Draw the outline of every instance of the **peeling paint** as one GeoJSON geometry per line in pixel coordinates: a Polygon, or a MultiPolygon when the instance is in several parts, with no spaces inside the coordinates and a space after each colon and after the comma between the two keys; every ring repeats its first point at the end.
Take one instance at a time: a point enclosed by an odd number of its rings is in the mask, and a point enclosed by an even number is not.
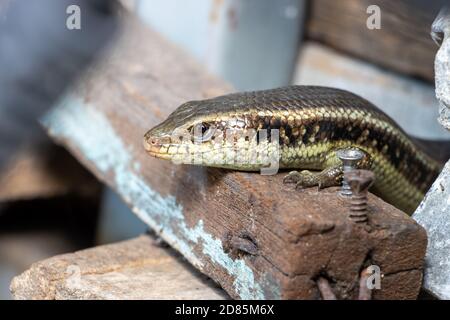
{"type": "MultiPolygon", "coordinates": [[[[450,160],[449,160],[421,203],[412,217],[421,225],[426,229],[428,237],[428,244],[425,258],[426,262],[425,266],[424,275],[423,287],[435,296],[441,299],[450,299],[450,191],[450,160]]],[[[450,76],[450,7],[445,7],[440,12],[432,25],[432,36],[435,41],[443,40],[442,46],[438,51],[435,58],[435,78],[436,96],[440,105],[440,115],[438,120],[445,129],[450,130],[450,86],[448,80],[450,76]]]]}
{"type": "Polygon", "coordinates": [[[446,165],[441,173],[428,192],[426,196],[412,217],[421,225],[426,229],[428,237],[428,245],[425,259],[426,261],[423,286],[434,295],[442,299],[450,299],[450,241],[449,237],[450,229],[450,160],[446,165]]]}
{"type": "Polygon", "coordinates": [[[82,100],[69,94],[60,102],[58,106],[43,118],[42,122],[52,136],[66,139],[75,147],[104,174],[110,172],[114,173],[114,182],[116,190],[124,199],[128,203],[133,205],[132,209],[143,221],[160,234],[162,238],[179,251],[194,265],[201,270],[205,265],[192,249],[197,244],[202,244],[202,253],[210,259],[213,263],[222,266],[234,279],[234,290],[241,299],[266,299],[266,293],[270,293],[270,298],[281,298],[279,284],[268,275],[263,275],[261,283],[256,281],[253,272],[242,259],[232,259],[225,253],[220,240],[215,238],[204,230],[202,219],[192,228],[187,225],[184,218],[182,205],[177,204],[175,197],[171,196],[164,197],[154,190],[132,170],[140,171],[140,164],[135,162],[131,155],[130,149],[126,147],[105,116],[93,107],[85,104],[82,100]]]}
{"type": "Polygon", "coordinates": [[[445,129],[450,130],[450,84],[448,80],[450,76],[450,7],[444,7],[438,15],[432,25],[432,36],[435,40],[441,38],[440,40],[443,40],[442,44],[435,57],[435,73],[436,97],[439,102],[439,112],[440,114],[438,120],[445,129]]]}

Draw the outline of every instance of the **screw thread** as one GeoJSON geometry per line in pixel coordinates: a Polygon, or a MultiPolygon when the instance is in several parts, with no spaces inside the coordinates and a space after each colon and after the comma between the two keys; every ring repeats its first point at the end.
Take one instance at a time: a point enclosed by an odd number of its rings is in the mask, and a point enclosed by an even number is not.
{"type": "Polygon", "coordinates": [[[367,211],[368,201],[368,188],[372,185],[374,177],[373,172],[366,170],[351,170],[353,171],[344,173],[344,180],[347,184],[351,190],[349,218],[356,223],[364,223],[368,221],[368,215],[367,211]]]}

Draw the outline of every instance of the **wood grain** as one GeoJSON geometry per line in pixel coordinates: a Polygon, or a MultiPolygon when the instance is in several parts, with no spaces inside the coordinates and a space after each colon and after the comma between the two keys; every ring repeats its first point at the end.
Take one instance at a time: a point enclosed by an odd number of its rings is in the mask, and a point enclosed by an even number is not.
{"type": "Polygon", "coordinates": [[[109,56],[82,81],[81,85],[56,107],[43,121],[50,135],[65,146],[100,179],[116,190],[138,216],[197,268],[219,283],[233,298],[252,299],[320,299],[315,280],[320,274],[329,277],[339,298],[351,298],[357,295],[359,273],[364,264],[374,263],[380,266],[384,275],[383,281],[393,283],[374,293],[375,298],[415,298],[418,292],[422,276],[421,271],[426,244],[426,234],[410,217],[375,197],[370,195],[370,226],[361,226],[349,221],[347,204],[333,188],[319,192],[314,189],[299,192],[282,183],[283,173],[272,176],[180,165],[149,157],[142,146],[143,134],[182,103],[189,100],[214,96],[232,90],[226,83],[206,73],[204,69],[184,53],[132,19],[126,19],[124,33],[109,56]]]}
{"type": "Polygon", "coordinates": [[[15,299],[63,300],[70,299],[106,299],[110,300],[153,299],[226,299],[227,295],[210,280],[197,272],[178,256],[163,246],[151,236],[142,236],[122,242],[53,257],[49,259],[33,264],[30,269],[13,279],[11,286],[11,290],[15,299]]]}
{"type": "Polygon", "coordinates": [[[1,167],[0,174],[0,202],[9,202],[13,201],[51,198],[70,194],[94,197],[98,196],[100,191],[100,185],[96,179],[84,168],[65,150],[56,146],[50,141],[34,146],[25,146],[19,149],[7,164],[1,167]]]}
{"type": "Polygon", "coordinates": [[[434,57],[438,48],[430,37],[431,25],[439,10],[448,1],[442,0],[431,1],[413,0],[401,0],[397,1],[383,0],[348,0],[344,1],[324,0],[311,0],[306,33],[308,38],[319,41],[348,54],[370,61],[380,66],[431,81],[434,79],[434,57]],[[371,30],[366,27],[366,21],[369,16],[366,12],[369,5],[378,5],[381,10],[381,30],[371,30]]]}

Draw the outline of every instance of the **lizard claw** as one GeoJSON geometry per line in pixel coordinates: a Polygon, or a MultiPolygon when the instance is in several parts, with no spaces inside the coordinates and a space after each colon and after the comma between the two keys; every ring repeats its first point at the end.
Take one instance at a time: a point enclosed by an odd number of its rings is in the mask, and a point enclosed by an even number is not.
{"type": "Polygon", "coordinates": [[[312,186],[317,185],[317,180],[316,182],[315,176],[316,174],[311,172],[307,170],[304,170],[300,172],[296,171],[292,171],[283,178],[283,183],[295,183],[295,188],[297,189],[301,189],[312,186]]]}
{"type": "Polygon", "coordinates": [[[285,175],[283,179],[283,183],[287,184],[288,183],[296,183],[300,178],[300,173],[297,171],[292,171],[285,175]]]}
{"type": "Polygon", "coordinates": [[[318,190],[320,190],[327,187],[340,185],[342,176],[342,170],[340,166],[330,167],[320,172],[313,172],[306,170],[300,172],[296,171],[292,171],[287,175],[283,179],[283,183],[296,183],[296,189],[301,189],[316,186],[318,186],[318,190]]]}

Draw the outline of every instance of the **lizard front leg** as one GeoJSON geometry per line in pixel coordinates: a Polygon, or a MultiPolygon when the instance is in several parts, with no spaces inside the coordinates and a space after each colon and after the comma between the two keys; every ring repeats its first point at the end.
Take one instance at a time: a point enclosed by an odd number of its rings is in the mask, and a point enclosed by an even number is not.
{"type": "MultiPolygon", "coordinates": [[[[292,171],[284,177],[283,182],[286,183],[295,183],[297,188],[305,188],[318,186],[319,190],[328,187],[342,185],[343,173],[344,169],[342,161],[337,157],[336,153],[339,149],[330,152],[325,158],[325,163],[324,165],[325,169],[319,172],[312,172],[307,170],[299,171],[292,171]]],[[[366,168],[370,167],[370,158],[364,151],[364,157],[356,165],[357,168],[366,168]]]]}
{"type": "Polygon", "coordinates": [[[319,190],[328,187],[341,185],[343,174],[342,165],[337,165],[335,166],[329,167],[319,172],[313,172],[306,170],[300,172],[296,171],[292,171],[284,177],[283,182],[286,183],[295,183],[297,189],[318,186],[319,190]]]}

